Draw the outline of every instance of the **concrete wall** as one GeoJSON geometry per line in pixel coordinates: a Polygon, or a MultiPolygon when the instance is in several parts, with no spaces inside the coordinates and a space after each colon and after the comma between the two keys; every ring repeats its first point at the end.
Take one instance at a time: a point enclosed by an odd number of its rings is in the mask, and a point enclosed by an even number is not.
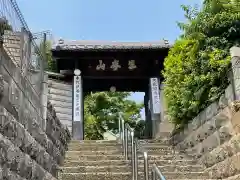
{"type": "Polygon", "coordinates": [[[67,84],[62,81],[59,80],[49,79],[48,84],[49,93],[48,97],[50,102],[52,103],[61,122],[61,123],[67,127],[68,127],[69,131],[72,132],[72,84],[67,84]]]}

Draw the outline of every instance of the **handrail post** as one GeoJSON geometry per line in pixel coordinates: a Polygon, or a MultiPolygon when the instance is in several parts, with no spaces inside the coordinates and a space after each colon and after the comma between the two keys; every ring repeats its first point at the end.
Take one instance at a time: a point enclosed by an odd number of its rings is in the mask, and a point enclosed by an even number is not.
{"type": "Polygon", "coordinates": [[[121,128],[122,140],[122,145],[124,154],[125,156],[125,149],[124,144],[125,146],[125,140],[123,139],[125,139],[124,135],[125,136],[124,130],[125,132],[124,128],[125,129],[124,121],[121,115],[121,124],[122,130],[121,128]]]}
{"type": "Polygon", "coordinates": [[[134,163],[135,159],[133,158],[135,158],[134,153],[134,131],[131,131],[131,156],[132,160],[131,158],[132,170],[132,176],[133,180],[135,180],[135,166],[134,168],[135,164],[134,163]]]}
{"type": "Polygon", "coordinates": [[[124,140],[125,144],[124,142],[124,147],[125,155],[124,153],[125,157],[125,160],[128,160],[128,131],[126,127],[124,130],[124,140]]]}
{"type": "Polygon", "coordinates": [[[118,121],[118,131],[120,139],[121,141],[122,139],[122,133],[121,120],[121,116],[119,112],[118,121]]]}
{"type": "Polygon", "coordinates": [[[137,148],[137,142],[138,141],[134,140],[134,144],[132,145],[134,145],[133,150],[134,148],[134,154],[133,152],[134,158],[134,176],[135,180],[139,179],[138,178],[138,163],[137,148]]]}
{"type": "Polygon", "coordinates": [[[148,169],[149,171],[148,166],[148,156],[147,152],[145,152],[143,153],[144,159],[144,174],[145,180],[149,180],[149,174],[148,169]]]}
{"type": "Polygon", "coordinates": [[[151,172],[152,176],[152,180],[156,180],[156,174],[155,170],[152,170],[152,174],[151,172]]]}

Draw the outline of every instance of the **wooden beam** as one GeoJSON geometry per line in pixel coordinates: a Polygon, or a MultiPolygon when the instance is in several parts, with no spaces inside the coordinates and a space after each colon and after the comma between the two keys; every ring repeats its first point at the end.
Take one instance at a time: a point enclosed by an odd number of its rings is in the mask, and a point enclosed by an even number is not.
{"type": "Polygon", "coordinates": [[[148,79],[151,77],[145,76],[84,76],[85,75],[81,76],[84,78],[82,79],[107,79],[105,80],[110,79],[122,79],[120,80],[125,79],[134,79],[132,80],[137,79],[148,79]]]}

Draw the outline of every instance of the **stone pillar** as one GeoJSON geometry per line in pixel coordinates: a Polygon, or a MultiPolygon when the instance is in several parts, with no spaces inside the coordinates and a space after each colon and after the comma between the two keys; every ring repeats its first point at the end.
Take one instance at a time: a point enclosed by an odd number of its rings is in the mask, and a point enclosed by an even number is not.
{"type": "Polygon", "coordinates": [[[145,112],[145,128],[144,137],[147,138],[151,138],[151,132],[152,128],[151,121],[151,113],[149,105],[149,92],[147,92],[149,91],[145,92],[144,100],[145,112]]]}
{"type": "Polygon", "coordinates": [[[74,72],[75,76],[74,75],[73,88],[73,107],[73,120],[72,133],[73,139],[78,140],[83,140],[84,138],[84,132],[83,121],[83,100],[82,83],[82,79],[80,75],[81,74],[80,70],[76,69],[74,72]]]}
{"type": "Polygon", "coordinates": [[[161,105],[160,98],[160,88],[159,86],[160,82],[158,77],[152,77],[154,78],[150,78],[149,90],[150,104],[151,117],[152,131],[151,136],[152,134],[152,138],[155,138],[158,131],[158,126],[160,123],[160,103],[161,105]]]}
{"type": "Polygon", "coordinates": [[[160,86],[160,117],[161,123],[164,119],[165,113],[165,107],[166,109],[165,105],[164,101],[165,103],[164,96],[164,84],[161,83],[160,86]]]}
{"type": "Polygon", "coordinates": [[[235,46],[230,49],[231,58],[232,68],[232,76],[233,74],[232,80],[233,94],[234,100],[240,100],[240,48],[235,46]]]}
{"type": "Polygon", "coordinates": [[[164,90],[164,84],[161,84],[160,87],[160,122],[157,126],[158,130],[156,135],[155,138],[159,138],[163,139],[165,138],[167,139],[170,135],[174,128],[173,124],[169,122],[169,120],[166,113],[167,109],[167,105],[165,101],[164,90]]]}
{"type": "MultiPolygon", "coordinates": [[[[29,70],[32,69],[32,63],[30,62],[31,50],[31,40],[29,32],[27,31],[23,28],[21,30],[21,59],[20,66],[22,75],[25,76],[27,75],[29,70]]],[[[40,69],[41,73],[42,76],[44,72],[44,69],[40,69]]]]}

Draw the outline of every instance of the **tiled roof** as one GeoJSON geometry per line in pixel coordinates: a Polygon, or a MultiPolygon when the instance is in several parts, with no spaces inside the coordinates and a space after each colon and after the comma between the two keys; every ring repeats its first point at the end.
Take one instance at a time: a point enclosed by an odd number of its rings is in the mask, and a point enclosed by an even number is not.
{"type": "Polygon", "coordinates": [[[76,50],[95,49],[156,49],[169,48],[171,47],[170,43],[166,40],[157,41],[149,42],[124,42],[104,41],[96,41],[76,40],[68,41],[61,39],[60,39],[57,44],[56,44],[51,48],[54,50],[76,50]]]}

